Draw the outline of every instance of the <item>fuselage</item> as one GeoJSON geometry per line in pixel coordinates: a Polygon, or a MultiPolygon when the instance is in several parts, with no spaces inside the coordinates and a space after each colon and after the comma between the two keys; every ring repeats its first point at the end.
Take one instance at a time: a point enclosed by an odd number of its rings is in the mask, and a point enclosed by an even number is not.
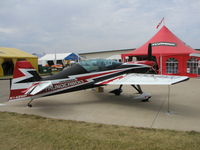
{"type": "Polygon", "coordinates": [[[46,96],[64,93],[81,90],[106,85],[106,82],[113,79],[120,78],[121,75],[129,73],[144,73],[149,72],[150,66],[142,64],[122,63],[115,61],[103,59],[94,59],[90,60],[86,60],[65,69],[59,73],[48,77],[42,78],[38,76],[36,71],[30,67],[26,67],[23,62],[19,63],[20,64],[18,68],[16,68],[16,74],[20,74],[13,79],[11,89],[10,100],[15,99],[33,99],[46,96]],[[20,67],[22,64],[23,68],[20,67]]]}
{"type": "Polygon", "coordinates": [[[75,64],[59,73],[42,79],[42,81],[50,81],[52,82],[52,86],[46,89],[45,92],[45,96],[59,94],[69,92],[86,89],[105,85],[106,81],[109,80],[120,77],[120,75],[126,74],[129,73],[147,73],[150,68],[150,66],[141,64],[123,63],[118,62],[109,60],[101,59],[92,59],[94,60],[90,60],[84,61],[78,64],[75,64]],[[107,61],[107,64],[104,62],[107,61]]]}

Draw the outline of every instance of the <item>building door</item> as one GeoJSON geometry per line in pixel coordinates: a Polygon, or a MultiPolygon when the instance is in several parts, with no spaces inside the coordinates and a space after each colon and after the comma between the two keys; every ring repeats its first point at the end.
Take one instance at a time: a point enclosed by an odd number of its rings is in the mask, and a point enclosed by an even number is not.
{"type": "Polygon", "coordinates": [[[3,73],[4,71],[4,76],[13,75],[14,65],[12,61],[12,59],[5,59],[3,63],[2,62],[3,73]]]}

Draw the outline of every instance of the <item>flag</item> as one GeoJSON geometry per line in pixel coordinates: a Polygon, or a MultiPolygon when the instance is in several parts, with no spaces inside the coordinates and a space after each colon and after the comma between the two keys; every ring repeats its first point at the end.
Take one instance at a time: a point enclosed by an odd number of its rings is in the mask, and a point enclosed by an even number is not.
{"type": "Polygon", "coordinates": [[[161,24],[164,20],[164,16],[162,19],[156,27],[158,29],[161,24]]]}

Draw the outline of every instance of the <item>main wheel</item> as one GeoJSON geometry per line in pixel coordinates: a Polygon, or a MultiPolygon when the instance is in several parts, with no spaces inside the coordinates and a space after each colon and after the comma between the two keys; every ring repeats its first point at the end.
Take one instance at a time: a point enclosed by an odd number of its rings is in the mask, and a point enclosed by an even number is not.
{"type": "Polygon", "coordinates": [[[142,102],[149,102],[149,98],[147,99],[142,100],[142,102]]]}
{"type": "Polygon", "coordinates": [[[116,91],[114,94],[117,96],[119,96],[121,93],[121,91],[116,91]]]}
{"type": "Polygon", "coordinates": [[[117,96],[118,96],[122,93],[122,89],[116,89],[112,91],[109,92],[115,94],[117,96]]]}
{"type": "Polygon", "coordinates": [[[31,108],[32,106],[32,104],[27,104],[27,106],[31,108]]]}
{"type": "Polygon", "coordinates": [[[114,92],[114,93],[116,96],[120,96],[122,92],[122,90],[120,89],[116,89],[114,92]]]}

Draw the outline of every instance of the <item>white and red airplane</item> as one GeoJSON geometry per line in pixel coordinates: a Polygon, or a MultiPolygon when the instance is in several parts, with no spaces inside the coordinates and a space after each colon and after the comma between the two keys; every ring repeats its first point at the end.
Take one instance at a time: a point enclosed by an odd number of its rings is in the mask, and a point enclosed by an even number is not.
{"type": "Polygon", "coordinates": [[[13,77],[11,84],[10,94],[9,101],[20,100],[29,100],[27,106],[32,107],[31,103],[33,99],[41,97],[47,96],[64,93],[86,89],[100,86],[111,85],[120,85],[119,88],[110,92],[116,95],[120,95],[122,91],[122,85],[130,85],[137,90],[143,100],[147,102],[151,96],[143,92],[140,85],[170,85],[178,83],[190,79],[185,76],[169,76],[163,75],[147,74],[150,70],[151,72],[154,65],[156,63],[150,60],[140,62],[143,64],[135,63],[121,63],[116,61],[104,59],[92,59],[90,60],[86,60],[65,69],[59,73],[42,79],[36,71],[28,61],[18,61],[15,66],[13,77]]]}

